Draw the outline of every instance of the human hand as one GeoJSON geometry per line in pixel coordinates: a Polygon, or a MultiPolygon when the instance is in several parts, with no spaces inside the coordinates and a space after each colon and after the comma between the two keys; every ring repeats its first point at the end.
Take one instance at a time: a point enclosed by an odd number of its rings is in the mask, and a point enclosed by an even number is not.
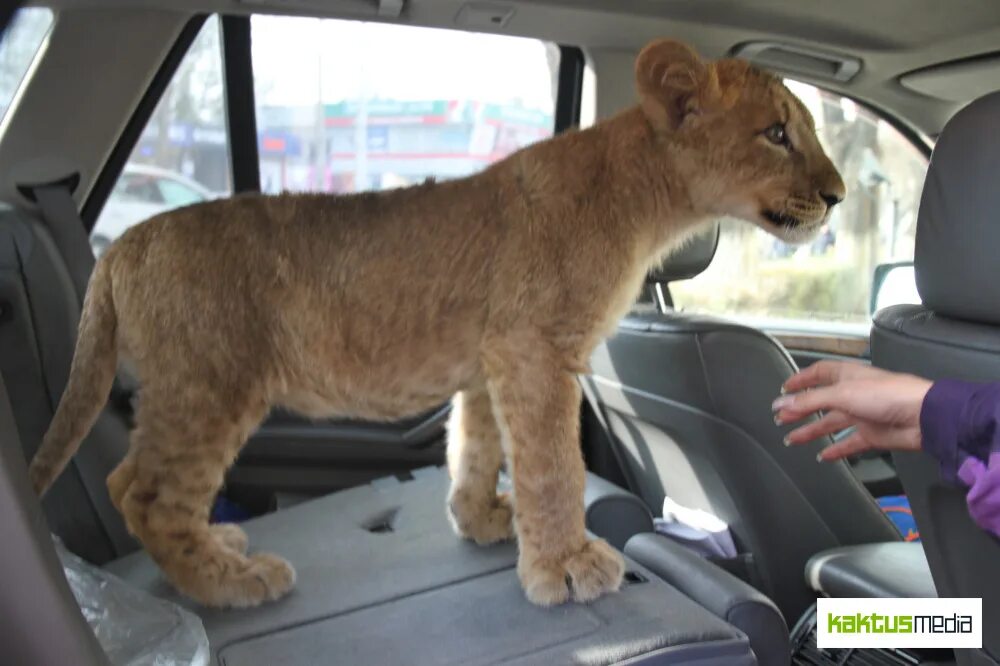
{"type": "Polygon", "coordinates": [[[817,456],[817,460],[829,461],[875,449],[898,450],[917,450],[921,449],[920,415],[923,399],[933,383],[915,376],[893,373],[858,363],[821,361],[789,378],[782,387],[784,394],[774,401],[775,420],[778,425],[797,422],[818,411],[825,412],[819,420],[802,426],[789,433],[785,440],[787,445],[800,445],[854,426],[856,431],[844,439],[826,448],[817,456]]]}

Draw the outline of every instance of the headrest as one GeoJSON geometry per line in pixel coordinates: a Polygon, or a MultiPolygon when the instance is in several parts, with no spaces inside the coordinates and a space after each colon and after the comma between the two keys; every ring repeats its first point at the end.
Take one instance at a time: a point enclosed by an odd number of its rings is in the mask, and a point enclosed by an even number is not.
{"type": "Polygon", "coordinates": [[[925,307],[947,317],[1000,325],[1000,147],[1000,91],[980,98],[959,111],[946,125],[933,152],[920,203],[915,244],[915,269],[918,291],[925,307]]]}
{"type": "Polygon", "coordinates": [[[659,267],[652,269],[647,276],[647,283],[667,283],[692,278],[704,271],[710,264],[717,248],[720,227],[718,222],[714,222],[709,229],[690,239],[680,248],[668,256],[659,267]]]}

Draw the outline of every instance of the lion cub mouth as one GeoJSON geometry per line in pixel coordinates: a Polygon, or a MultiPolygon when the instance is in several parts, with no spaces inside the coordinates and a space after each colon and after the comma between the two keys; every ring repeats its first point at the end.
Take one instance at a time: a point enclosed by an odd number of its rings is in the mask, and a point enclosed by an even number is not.
{"type": "Polygon", "coordinates": [[[770,222],[777,226],[782,226],[790,228],[798,227],[803,224],[802,220],[788,213],[783,212],[781,213],[768,209],[762,210],[762,216],[770,222]]]}

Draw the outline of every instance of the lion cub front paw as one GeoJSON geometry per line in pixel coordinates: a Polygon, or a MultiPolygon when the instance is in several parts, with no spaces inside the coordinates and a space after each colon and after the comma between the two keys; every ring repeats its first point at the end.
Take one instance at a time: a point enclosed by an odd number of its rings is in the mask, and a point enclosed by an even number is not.
{"type": "Polygon", "coordinates": [[[603,539],[586,542],[580,550],[556,562],[537,560],[529,561],[522,557],[518,564],[518,572],[527,598],[533,603],[543,606],[557,605],[572,599],[578,602],[590,602],[609,592],[617,591],[621,584],[625,570],[623,557],[603,539]]]}
{"type": "Polygon", "coordinates": [[[487,545],[510,539],[514,536],[513,523],[513,507],[509,493],[502,493],[490,499],[477,501],[468,494],[459,490],[452,493],[448,503],[448,512],[454,531],[462,538],[473,540],[479,545],[487,545]]]}

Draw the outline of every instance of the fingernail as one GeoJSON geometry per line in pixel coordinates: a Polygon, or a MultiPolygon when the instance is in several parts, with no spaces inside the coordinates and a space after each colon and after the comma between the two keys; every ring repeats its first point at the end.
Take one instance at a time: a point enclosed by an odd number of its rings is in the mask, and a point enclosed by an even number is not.
{"type": "Polygon", "coordinates": [[[787,447],[791,445],[791,442],[789,436],[785,436],[782,441],[783,441],[783,445],[787,447]]]}
{"type": "Polygon", "coordinates": [[[818,455],[817,453],[816,460],[819,464],[820,463],[824,462],[822,455],[822,453],[819,453],[818,455]]]}
{"type": "Polygon", "coordinates": [[[773,401],[772,406],[772,411],[778,411],[782,409],[790,406],[794,401],[794,396],[790,395],[782,395],[773,401]]]}
{"type": "Polygon", "coordinates": [[[783,425],[783,420],[782,422],[781,416],[776,414],[774,417],[774,421],[775,425],[779,426],[783,425]]]}
{"type": "Polygon", "coordinates": [[[780,389],[780,393],[781,395],[785,395],[787,393],[787,389],[783,384],[780,389]]]}

